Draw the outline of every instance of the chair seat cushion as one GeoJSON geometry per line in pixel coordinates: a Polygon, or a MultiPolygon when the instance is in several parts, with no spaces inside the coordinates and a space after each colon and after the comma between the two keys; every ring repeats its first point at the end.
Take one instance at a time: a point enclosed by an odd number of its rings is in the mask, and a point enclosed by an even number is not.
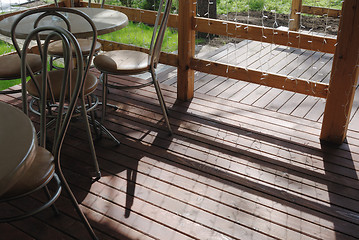
{"type": "MultiPolygon", "coordinates": [[[[21,77],[21,61],[18,55],[19,54],[12,54],[10,55],[6,55],[0,56],[0,79],[16,79],[21,77]]],[[[27,54],[28,63],[33,72],[37,72],[41,70],[42,64],[42,63],[40,55],[34,54],[27,54]]]]}
{"type": "MultiPolygon", "coordinates": [[[[55,41],[49,44],[48,52],[50,55],[57,56],[63,56],[63,52],[62,41],[55,41]]],[[[81,50],[83,55],[86,56],[90,54],[91,47],[92,41],[91,39],[77,39],[81,50]]],[[[100,43],[96,41],[95,48],[95,52],[96,52],[100,51],[101,47],[101,43],[100,43]]],[[[72,53],[75,54],[75,52],[72,53]]]]}
{"type": "MultiPolygon", "coordinates": [[[[61,70],[57,70],[48,72],[50,80],[50,82],[55,99],[57,100],[59,99],[63,77],[65,72],[62,68],[61,70]]],[[[86,95],[90,94],[96,90],[98,83],[98,79],[94,74],[90,73],[88,73],[84,84],[84,94],[86,95]]],[[[27,90],[31,96],[39,97],[39,95],[35,85],[33,81],[31,79],[27,84],[27,90]]],[[[76,83],[76,78],[77,70],[75,69],[76,70],[72,70],[71,79],[71,89],[74,89],[74,87],[76,83]]],[[[40,88],[42,85],[42,74],[35,76],[40,88]]],[[[48,90],[48,99],[50,99],[50,95],[48,90]]]]}
{"type": "Polygon", "coordinates": [[[97,69],[103,72],[122,75],[123,74],[135,74],[143,72],[149,70],[149,54],[138,51],[126,50],[116,50],[114,51],[110,51],[99,55],[94,58],[94,64],[97,69]]]}
{"type": "Polygon", "coordinates": [[[46,184],[50,180],[51,180],[55,171],[54,156],[47,150],[39,146],[37,149],[36,156],[31,165],[27,171],[19,177],[18,181],[6,192],[0,197],[3,199],[5,199],[26,194],[31,191],[46,184]]]}

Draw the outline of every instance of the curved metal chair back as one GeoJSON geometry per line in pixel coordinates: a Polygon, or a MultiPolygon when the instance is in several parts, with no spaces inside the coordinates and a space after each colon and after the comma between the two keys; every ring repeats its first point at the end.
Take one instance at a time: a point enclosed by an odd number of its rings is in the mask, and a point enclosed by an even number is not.
{"type": "MultiPolygon", "coordinates": [[[[13,44],[20,57],[20,47],[17,40],[16,35],[16,31],[18,26],[21,21],[26,21],[28,16],[36,14],[39,16],[33,25],[33,29],[34,29],[42,25],[42,21],[45,21],[46,18],[51,18],[56,17],[59,21],[63,21],[65,26],[66,26],[67,30],[71,32],[71,25],[66,16],[66,14],[75,14],[80,16],[84,20],[84,24],[88,24],[92,30],[93,35],[91,37],[92,41],[91,42],[91,50],[89,55],[87,64],[85,65],[85,69],[83,77],[85,79],[87,76],[88,71],[95,52],[95,48],[97,37],[97,32],[96,27],[92,21],[89,16],[82,12],[74,9],[68,8],[48,7],[50,8],[42,8],[30,10],[20,15],[13,24],[11,30],[11,36],[13,44]]],[[[37,34],[36,39],[37,44],[39,45],[41,44],[40,35],[41,34],[37,34]]],[[[29,75],[31,76],[31,79],[34,79],[34,75],[28,66],[29,75]]],[[[28,109],[25,102],[23,105],[24,112],[27,113],[28,109]]],[[[41,88],[35,84],[39,92],[41,88]]],[[[39,47],[39,51],[41,54],[42,49],[39,47]]],[[[54,101],[56,99],[51,99],[54,101]]]]}
{"type": "Polygon", "coordinates": [[[158,64],[161,51],[162,44],[164,39],[165,32],[166,30],[169,17],[172,4],[172,0],[167,0],[165,6],[163,6],[164,4],[164,0],[161,0],[159,5],[159,9],[158,9],[154,27],[154,29],[151,41],[149,53],[150,57],[149,61],[149,66],[151,66],[151,68],[156,68],[157,64],[158,64]]]}
{"type": "MultiPolygon", "coordinates": [[[[27,102],[27,74],[32,71],[28,67],[28,50],[31,41],[37,40],[42,62],[41,83],[39,96],[40,110],[40,139],[34,162],[31,164],[39,167],[31,168],[30,173],[23,173],[19,181],[20,185],[16,182],[14,190],[9,190],[9,199],[5,199],[6,202],[20,197],[24,197],[39,189],[44,189],[50,199],[42,206],[25,213],[25,214],[3,219],[1,221],[10,221],[19,220],[37,213],[47,207],[52,206],[57,213],[59,211],[52,205],[60,195],[63,186],[67,192],[76,210],[92,238],[97,240],[97,238],[91,226],[83,213],[62,172],[60,159],[60,154],[64,138],[66,133],[72,116],[76,108],[77,102],[83,88],[85,71],[83,65],[83,57],[78,43],[73,34],[64,28],[52,26],[42,26],[36,28],[30,32],[25,40],[22,51],[16,46],[21,59],[21,77],[23,93],[23,102],[27,102]],[[64,71],[58,103],[56,119],[56,130],[54,136],[52,151],[46,150],[46,132],[47,108],[49,83],[48,60],[48,47],[50,42],[55,39],[61,39],[64,50],[64,71]],[[69,91],[72,70],[71,68],[74,55],[79,68],[76,72],[75,81],[70,92],[69,91]],[[55,179],[58,185],[56,192],[52,197],[48,189],[47,185],[51,179],[55,179]],[[26,180],[30,176],[32,180],[34,189],[30,188],[26,180]],[[42,44],[39,40],[39,36],[42,33],[47,34],[42,44]],[[20,188],[23,192],[18,193],[20,188]],[[43,179],[49,179],[44,182],[43,179]],[[21,184],[25,185],[23,188],[21,184]]],[[[34,81],[39,78],[34,77],[34,81]]],[[[27,114],[27,109],[23,109],[27,114]]]]}
{"type": "Polygon", "coordinates": [[[172,130],[169,121],[168,112],[162,92],[156,76],[156,68],[159,61],[162,46],[172,4],[172,0],[160,0],[153,31],[149,52],[148,54],[141,51],[133,50],[114,50],[106,52],[96,56],[94,60],[94,65],[101,73],[100,78],[103,83],[102,100],[103,98],[102,121],[104,121],[106,112],[106,104],[113,107],[115,106],[107,103],[107,88],[112,87],[118,89],[142,88],[153,84],[155,88],[160,105],[169,133],[172,134],[172,130]],[[143,81],[132,84],[125,85],[119,84],[113,84],[108,82],[108,74],[119,75],[132,75],[141,74],[145,72],[150,72],[151,76],[151,79],[147,79],[143,81]]]}
{"type": "MultiPolygon", "coordinates": [[[[46,111],[49,87],[48,60],[48,56],[47,51],[49,43],[56,38],[60,38],[63,44],[65,56],[64,59],[64,70],[66,74],[63,74],[62,85],[60,92],[60,96],[58,100],[58,112],[56,120],[56,126],[54,143],[54,147],[53,149],[55,158],[58,158],[64,136],[75,107],[84,82],[84,75],[83,58],[76,39],[71,32],[59,27],[51,26],[45,26],[36,28],[29,34],[24,43],[21,53],[21,78],[22,84],[23,102],[27,102],[27,80],[26,76],[28,71],[26,62],[27,56],[27,50],[32,40],[39,38],[38,34],[42,32],[51,31],[47,36],[43,44],[38,45],[39,49],[41,49],[42,69],[41,75],[42,79],[41,84],[43,85],[39,88],[40,110],[40,138],[39,145],[45,148],[46,140],[46,125],[47,115],[46,111]],[[70,77],[73,58],[72,50],[75,52],[75,57],[78,67],[75,84],[71,84],[71,78],[70,77]],[[69,86],[75,86],[71,91],[71,96],[67,99],[69,88],[69,86]]],[[[38,81],[35,77],[32,81],[38,81]]],[[[26,108],[23,109],[26,113],[26,108]]]]}
{"type": "MultiPolygon", "coordinates": [[[[20,15],[13,24],[11,30],[12,41],[17,52],[21,57],[21,51],[16,36],[16,32],[19,25],[22,21],[30,21],[27,19],[36,19],[32,25],[34,29],[41,28],[47,24],[46,19],[56,18],[56,23],[71,33],[71,25],[67,17],[71,14],[79,16],[76,20],[83,21],[84,27],[86,23],[92,32],[91,47],[88,57],[88,61],[76,61],[78,67],[72,71],[68,71],[73,66],[68,66],[67,68],[48,72],[43,70],[42,76],[47,82],[48,99],[47,100],[47,111],[51,114],[53,105],[57,109],[59,102],[61,102],[61,95],[59,90],[61,85],[55,83],[61,82],[60,76],[68,77],[73,80],[73,75],[81,71],[82,83],[80,90],[79,105],[76,110],[76,115],[81,114],[85,127],[86,132],[88,137],[89,147],[95,170],[95,178],[99,179],[101,175],[98,164],[87,112],[91,110],[91,120],[95,121],[93,111],[98,103],[97,97],[93,94],[98,84],[98,77],[89,72],[90,65],[94,55],[97,36],[97,30],[92,20],[83,12],[75,9],[65,8],[49,7],[30,10],[20,15]],[[89,103],[85,104],[85,96],[89,103]],[[45,78],[46,74],[50,76],[45,78]]],[[[39,84],[39,76],[35,75],[28,66],[27,71],[31,78],[27,84],[31,83],[31,92],[32,98],[29,105],[26,98],[27,93],[30,89],[22,88],[23,101],[23,110],[27,115],[29,106],[33,112],[40,114],[38,110],[33,108],[34,104],[39,98],[44,90],[39,84]]],[[[36,34],[32,35],[33,39],[37,44],[41,56],[48,53],[43,53],[44,49],[41,45],[41,39],[46,41],[47,37],[47,32],[41,31],[36,34]]],[[[72,93],[73,84],[67,84],[67,92],[72,93]]],[[[23,51],[29,51],[29,45],[26,45],[23,51]]],[[[58,133],[59,127],[57,124],[55,132],[58,133]]],[[[93,124],[96,132],[97,125],[93,124]]],[[[75,54],[76,58],[80,57],[75,54]]],[[[67,56],[68,60],[71,57],[67,56]]],[[[55,117],[58,112],[55,112],[55,117]]],[[[52,40],[57,40],[53,38],[52,40]]]]}

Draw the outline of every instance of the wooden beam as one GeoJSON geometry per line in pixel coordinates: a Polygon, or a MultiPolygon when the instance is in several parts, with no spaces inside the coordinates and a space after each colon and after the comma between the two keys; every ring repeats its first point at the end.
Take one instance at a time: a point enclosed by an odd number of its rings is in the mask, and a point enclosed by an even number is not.
{"type": "Polygon", "coordinates": [[[300,28],[300,22],[302,7],[302,0],[292,0],[291,12],[290,15],[289,26],[289,30],[294,31],[298,31],[300,28]]]}
{"type": "Polygon", "coordinates": [[[337,18],[341,16],[341,10],[335,9],[318,7],[310,6],[303,5],[302,8],[301,12],[304,13],[314,15],[324,16],[333,17],[337,18]]]}
{"type": "MultiPolygon", "coordinates": [[[[335,54],[336,38],[316,36],[292,31],[286,31],[270,28],[247,24],[238,23],[213,19],[196,17],[192,18],[194,22],[191,26],[195,31],[204,32],[237,38],[259,41],[292,47],[335,54]]],[[[107,5],[105,5],[105,8],[117,10],[122,12],[127,15],[130,21],[147,23],[148,24],[154,24],[155,16],[156,12],[154,11],[107,5]]],[[[179,16],[176,14],[171,14],[169,20],[168,25],[169,27],[178,28],[179,24],[179,16]]],[[[92,7],[99,7],[102,5],[93,3],[92,7]]],[[[87,3],[82,3],[83,6],[87,6],[87,3]]]]}
{"type": "Polygon", "coordinates": [[[300,33],[293,31],[287,31],[271,28],[253,25],[213,19],[195,17],[194,26],[194,30],[201,32],[205,32],[220,35],[237,38],[246,39],[270,43],[291,47],[292,47],[334,54],[337,41],[336,38],[317,36],[309,34],[300,33]]]}
{"type": "Polygon", "coordinates": [[[330,142],[339,144],[344,141],[350,119],[350,115],[358,79],[359,44],[359,1],[355,0],[345,0],[343,4],[342,14],[339,27],[338,39],[338,43],[334,57],[328,96],[325,109],[321,134],[321,139],[330,142]]]}
{"type": "Polygon", "coordinates": [[[326,98],[328,93],[328,85],[323,83],[305,80],[306,79],[289,79],[287,76],[283,75],[267,73],[252,69],[234,66],[216,62],[193,58],[191,61],[190,67],[195,70],[207,73],[229,78],[258,84],[289,91],[300,93],[317,97],[326,98]]]}
{"type": "Polygon", "coordinates": [[[190,64],[191,58],[193,58],[195,54],[195,32],[193,28],[193,21],[196,14],[196,0],[179,0],[179,14],[178,37],[178,56],[179,64],[177,74],[177,95],[178,99],[185,101],[193,98],[194,94],[194,70],[190,68],[190,64]]]}

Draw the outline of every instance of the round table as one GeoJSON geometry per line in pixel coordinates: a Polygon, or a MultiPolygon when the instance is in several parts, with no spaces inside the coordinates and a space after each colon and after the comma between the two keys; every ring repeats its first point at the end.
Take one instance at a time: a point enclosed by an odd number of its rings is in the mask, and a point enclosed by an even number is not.
{"type": "Polygon", "coordinates": [[[30,119],[20,110],[6,103],[0,102],[0,196],[15,184],[17,177],[23,173],[32,163],[35,157],[38,144],[37,143],[37,137],[36,132],[30,119]]]}
{"type": "MultiPolygon", "coordinates": [[[[113,10],[109,9],[99,8],[72,8],[83,12],[89,16],[95,25],[97,30],[97,34],[100,35],[116,31],[121,29],[128,25],[128,19],[126,15],[118,11],[113,10]]],[[[92,30],[88,24],[84,24],[84,20],[80,16],[66,12],[66,16],[69,21],[71,25],[71,31],[76,37],[83,38],[87,37],[92,36],[92,30]]],[[[33,28],[34,21],[38,18],[39,14],[34,14],[27,17],[25,21],[21,21],[18,26],[16,30],[16,38],[25,39],[26,37],[33,28]]],[[[0,33],[6,36],[11,36],[11,27],[14,21],[18,16],[14,15],[3,19],[0,23],[0,33]]],[[[58,26],[66,28],[66,24],[57,17],[50,16],[45,18],[40,22],[39,26],[50,25],[54,26],[58,26]]]]}

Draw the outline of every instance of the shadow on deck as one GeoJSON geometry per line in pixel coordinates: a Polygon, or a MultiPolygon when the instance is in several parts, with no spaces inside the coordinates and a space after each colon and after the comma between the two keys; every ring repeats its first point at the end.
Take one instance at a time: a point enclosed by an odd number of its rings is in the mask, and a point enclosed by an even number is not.
{"type": "MultiPolygon", "coordinates": [[[[199,93],[189,102],[176,102],[176,88],[163,85],[165,99],[170,109],[170,118],[174,131],[173,136],[168,136],[153,87],[129,92],[112,89],[109,102],[119,105],[119,110],[109,110],[107,126],[122,143],[116,147],[108,138],[96,139],[96,149],[103,176],[99,181],[92,183],[90,177],[92,169],[85,133],[81,124],[74,122],[65,141],[62,155],[64,171],[76,196],[100,239],[266,239],[270,238],[285,239],[354,239],[359,237],[359,184],[358,180],[359,158],[359,131],[349,130],[347,142],[337,147],[325,145],[319,141],[321,123],[221,98],[199,93]]],[[[56,203],[61,212],[60,216],[54,216],[52,210],[46,210],[34,217],[9,224],[0,224],[3,239],[44,239],[50,237],[56,239],[88,239],[87,233],[78,219],[68,199],[64,193],[56,203]]],[[[24,207],[38,203],[46,196],[36,195],[29,201],[3,206],[7,211],[18,211],[24,207]]],[[[20,107],[20,100],[9,96],[0,96],[1,100],[20,107]]],[[[110,78],[117,81],[131,81],[131,76],[123,79],[110,78]]]]}

